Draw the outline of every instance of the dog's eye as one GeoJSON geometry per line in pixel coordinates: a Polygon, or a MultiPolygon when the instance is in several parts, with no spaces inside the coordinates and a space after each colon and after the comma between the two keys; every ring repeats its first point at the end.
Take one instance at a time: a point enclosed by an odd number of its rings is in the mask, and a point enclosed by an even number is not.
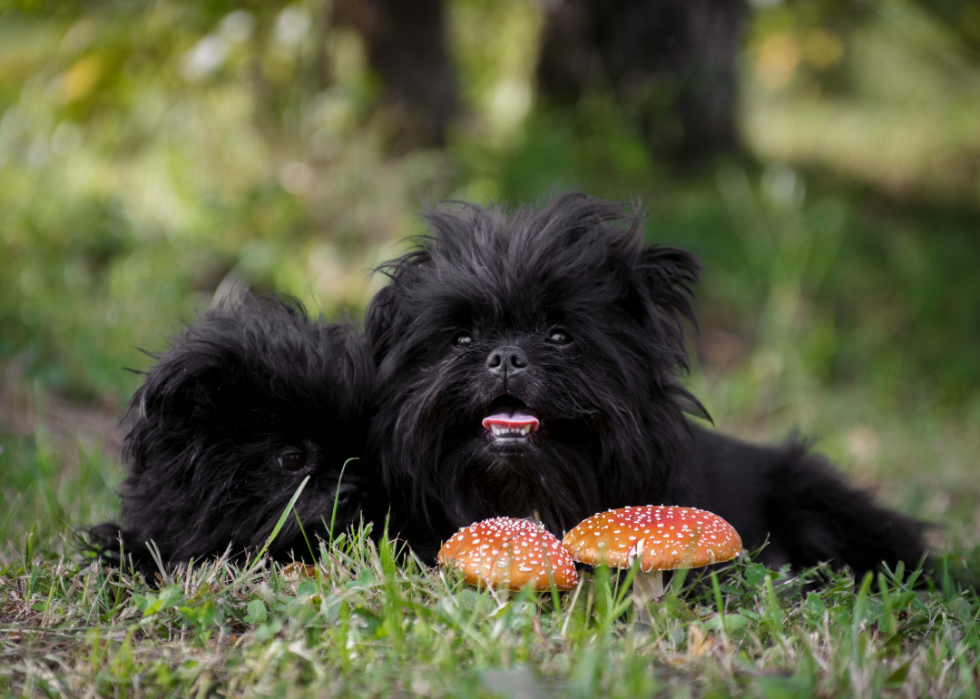
{"type": "Polygon", "coordinates": [[[556,329],[551,331],[548,337],[548,342],[557,345],[564,345],[572,341],[570,337],[565,331],[556,329]]]}
{"type": "Polygon", "coordinates": [[[278,459],[281,466],[286,470],[292,472],[296,472],[301,470],[307,465],[307,459],[305,454],[300,451],[289,451],[280,455],[278,459]]]}
{"type": "Polygon", "coordinates": [[[455,338],[454,343],[457,347],[462,347],[470,345],[473,341],[472,336],[466,333],[461,333],[455,338]]]}

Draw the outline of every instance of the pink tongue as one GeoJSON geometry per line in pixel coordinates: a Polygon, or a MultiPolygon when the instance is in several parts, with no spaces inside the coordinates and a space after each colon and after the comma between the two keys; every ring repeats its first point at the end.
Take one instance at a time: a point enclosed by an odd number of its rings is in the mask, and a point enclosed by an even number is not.
{"type": "Polygon", "coordinates": [[[483,419],[482,423],[484,428],[491,429],[491,425],[496,425],[509,428],[518,428],[530,425],[530,431],[537,431],[539,424],[539,420],[535,416],[516,410],[512,414],[500,413],[489,416],[483,419]]]}

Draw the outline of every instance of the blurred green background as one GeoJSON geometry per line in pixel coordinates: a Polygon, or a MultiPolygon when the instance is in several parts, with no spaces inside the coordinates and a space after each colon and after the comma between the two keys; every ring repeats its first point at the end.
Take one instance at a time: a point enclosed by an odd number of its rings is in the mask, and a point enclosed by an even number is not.
{"type": "MultiPolygon", "coordinates": [[[[32,525],[49,538],[115,513],[113,488],[122,478],[115,421],[140,379],[122,369],[150,366],[138,349],[165,350],[166,339],[235,284],[291,293],[332,318],[346,311],[357,317],[380,284],[371,267],[404,249],[403,237],[423,232],[417,215],[423,203],[444,200],[531,202],[568,187],[616,200],[640,196],[649,213],[647,237],[696,251],[705,265],[692,384],[722,429],[750,439],[781,439],[795,430],[806,434],[856,480],[907,511],[950,526],[935,533],[937,545],[980,539],[980,215],[980,3],[964,0],[767,0],[736,7],[733,23],[719,30],[732,41],[732,89],[690,77],[668,61],[641,75],[590,68],[571,91],[539,70],[560,2],[454,0],[421,2],[441,21],[446,74],[384,54],[394,32],[416,37],[410,21],[383,22],[390,2],[164,1],[45,2],[0,0],[0,539],[15,548],[32,525]],[[697,135],[700,102],[686,103],[692,84],[731,113],[734,131],[716,140],[697,135]],[[407,81],[443,80],[413,103],[392,89],[399,74],[407,81]]],[[[417,41],[439,68],[438,41],[417,41]]],[[[613,31],[610,62],[628,54],[613,31]]],[[[640,35],[641,49],[660,46],[640,35]]]]}

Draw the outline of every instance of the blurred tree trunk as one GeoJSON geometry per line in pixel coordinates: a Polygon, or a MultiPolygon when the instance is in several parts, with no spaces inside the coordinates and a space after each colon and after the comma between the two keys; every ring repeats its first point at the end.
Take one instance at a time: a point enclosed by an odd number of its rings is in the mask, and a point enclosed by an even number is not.
{"type": "Polygon", "coordinates": [[[384,99],[393,109],[400,128],[398,144],[401,148],[444,145],[448,126],[457,108],[457,83],[446,51],[443,4],[441,0],[338,0],[335,6],[335,17],[338,22],[353,26],[362,36],[365,42],[369,66],[384,80],[384,99]]]}
{"type": "Polygon", "coordinates": [[[638,116],[650,149],[682,162],[736,147],[736,60],[748,9],[744,0],[556,0],[548,11],[538,69],[539,88],[546,101],[573,103],[589,90],[611,89],[617,100],[626,105],[638,116]]]}

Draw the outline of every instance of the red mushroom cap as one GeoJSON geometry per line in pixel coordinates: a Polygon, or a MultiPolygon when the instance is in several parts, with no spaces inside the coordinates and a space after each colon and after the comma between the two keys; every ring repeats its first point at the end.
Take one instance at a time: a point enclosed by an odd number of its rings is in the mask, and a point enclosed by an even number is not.
{"type": "Polygon", "coordinates": [[[528,585],[539,591],[550,589],[549,571],[557,589],[569,590],[579,582],[572,557],[561,545],[557,538],[540,525],[528,520],[501,517],[486,520],[462,529],[445,543],[439,553],[439,562],[445,566],[452,566],[462,571],[468,584],[503,589],[518,590],[528,585]]]}
{"type": "Polygon", "coordinates": [[[575,560],[592,565],[604,564],[611,567],[628,568],[639,555],[641,571],[647,572],[701,567],[730,560],[741,552],[742,542],[734,528],[723,519],[709,512],[694,508],[666,506],[640,506],[616,509],[594,515],[579,524],[566,534],[562,543],[572,554],[575,560]]]}

